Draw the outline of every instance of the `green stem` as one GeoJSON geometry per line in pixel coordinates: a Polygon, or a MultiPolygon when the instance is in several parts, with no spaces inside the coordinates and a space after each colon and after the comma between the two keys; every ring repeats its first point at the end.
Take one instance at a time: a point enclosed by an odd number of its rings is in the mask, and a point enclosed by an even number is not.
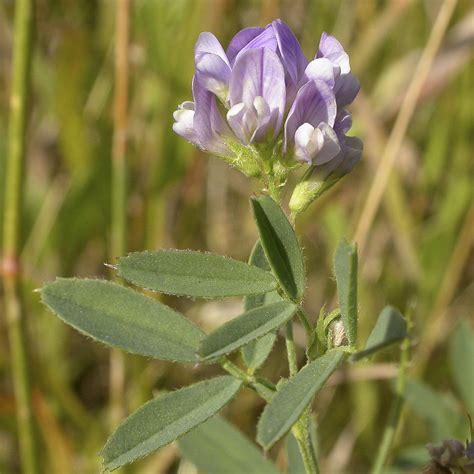
{"type": "Polygon", "coordinates": [[[305,468],[306,474],[319,474],[319,468],[310,437],[308,428],[309,416],[309,409],[307,409],[298,421],[296,425],[293,427],[292,432],[298,444],[305,468]]]}
{"type": "Polygon", "coordinates": [[[252,375],[241,369],[227,358],[222,358],[220,362],[221,366],[225,370],[231,375],[243,381],[245,385],[246,385],[257,393],[268,403],[272,398],[276,390],[275,386],[269,381],[265,379],[259,377],[255,377],[252,375]]]}
{"type": "Polygon", "coordinates": [[[33,25],[33,5],[31,0],[17,0],[15,4],[14,44],[7,154],[5,193],[3,252],[3,273],[5,312],[11,355],[11,363],[15,394],[19,445],[22,471],[27,474],[38,473],[34,427],[32,412],[30,379],[28,359],[26,324],[21,295],[21,281],[19,251],[21,239],[21,218],[23,203],[23,186],[26,140],[27,112],[29,97],[29,83],[31,60],[31,45],[33,25]]]}
{"type": "Polygon", "coordinates": [[[279,202],[279,190],[277,186],[276,186],[272,177],[270,177],[268,183],[268,190],[270,195],[275,202],[279,202]]]}
{"type": "Polygon", "coordinates": [[[254,376],[250,375],[228,359],[223,357],[220,362],[222,368],[235,377],[241,380],[245,383],[249,385],[255,382],[254,376]]]}
{"type": "Polygon", "coordinates": [[[313,327],[310,321],[309,317],[301,306],[298,309],[297,314],[306,331],[308,340],[309,340],[313,332],[313,327]]]}
{"type": "Polygon", "coordinates": [[[298,371],[296,351],[293,335],[293,330],[292,321],[290,320],[286,325],[286,340],[285,338],[287,353],[288,361],[290,377],[294,376],[298,371]]]}
{"type": "MultiPolygon", "coordinates": [[[[305,468],[306,474],[319,474],[319,467],[310,437],[309,430],[309,422],[311,411],[310,405],[303,413],[292,429],[293,434],[297,442],[303,461],[305,468]]],[[[295,347],[293,337],[292,322],[288,321],[286,328],[286,343],[290,372],[290,376],[295,375],[298,371],[295,347]]],[[[308,344],[311,339],[314,329],[307,314],[301,306],[299,306],[297,314],[306,331],[308,344]]],[[[294,228],[296,224],[297,213],[291,212],[290,217],[290,222],[294,228]]]]}
{"type": "MultiPolygon", "coordinates": [[[[292,429],[292,431],[297,441],[307,474],[318,474],[319,470],[314,451],[311,442],[308,428],[310,411],[310,407],[308,407],[301,416],[292,429]]],[[[289,365],[290,377],[294,376],[298,371],[296,352],[293,337],[292,321],[289,321],[286,326],[286,345],[289,365]]]]}
{"type": "Polygon", "coordinates": [[[396,388],[396,396],[390,411],[388,422],[383,435],[371,473],[372,474],[382,474],[384,467],[387,463],[397,430],[401,416],[402,411],[404,404],[404,397],[410,354],[410,341],[409,337],[412,327],[412,322],[410,313],[408,312],[406,317],[408,334],[406,339],[402,343],[400,359],[400,366],[397,379],[396,388]]]}
{"type": "MultiPolygon", "coordinates": [[[[292,431],[296,439],[305,466],[306,474],[319,474],[319,469],[315,453],[310,439],[308,425],[309,427],[309,419],[311,408],[308,407],[293,427],[292,431]]],[[[291,319],[286,325],[286,333],[285,338],[290,378],[298,373],[298,369],[296,351],[293,334],[293,327],[291,319]]],[[[299,307],[297,313],[299,318],[305,329],[309,341],[313,331],[311,323],[303,308],[299,307]]],[[[265,174],[268,181],[268,191],[271,197],[279,204],[279,191],[277,186],[275,185],[272,172],[265,174]]],[[[295,227],[296,214],[292,213],[290,217],[291,224],[295,227]]]]}
{"type": "MultiPolygon", "coordinates": [[[[116,7],[115,82],[114,105],[114,130],[112,150],[111,203],[111,231],[109,256],[112,261],[126,252],[127,182],[127,165],[126,161],[127,145],[127,139],[129,71],[129,32],[130,0],[117,0],[116,7]]],[[[123,352],[113,348],[110,354],[110,415],[112,428],[117,426],[123,416],[124,410],[125,368],[125,358],[123,352]]]]}

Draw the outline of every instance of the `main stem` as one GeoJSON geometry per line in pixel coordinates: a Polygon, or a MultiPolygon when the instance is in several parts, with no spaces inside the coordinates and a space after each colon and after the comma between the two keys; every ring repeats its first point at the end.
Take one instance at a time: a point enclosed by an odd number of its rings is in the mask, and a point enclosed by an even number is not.
{"type": "Polygon", "coordinates": [[[3,252],[3,275],[5,310],[11,357],[11,363],[15,394],[19,445],[22,471],[27,474],[34,474],[38,472],[31,400],[31,392],[27,348],[27,334],[21,296],[21,281],[19,255],[21,240],[21,220],[23,199],[22,198],[26,139],[25,139],[29,93],[29,81],[31,61],[31,45],[33,25],[33,6],[31,0],[17,0],[15,4],[14,44],[7,157],[5,193],[3,252]]]}
{"type": "MultiPolygon", "coordinates": [[[[296,440],[304,463],[305,469],[307,474],[319,474],[319,468],[316,457],[309,434],[309,419],[311,411],[309,406],[301,416],[297,422],[292,428],[292,432],[296,440]]],[[[286,325],[286,331],[285,338],[287,353],[290,378],[297,374],[298,370],[296,351],[293,334],[293,324],[291,319],[286,325]]],[[[305,312],[300,308],[298,311],[298,315],[306,331],[309,339],[312,329],[311,324],[305,312]]],[[[279,204],[279,197],[278,188],[274,184],[272,176],[269,176],[269,184],[268,189],[271,197],[279,204]]],[[[295,215],[292,214],[290,218],[292,226],[295,226],[295,215]]]]}
{"type": "MultiPolygon", "coordinates": [[[[126,154],[127,148],[127,119],[129,76],[129,30],[130,0],[117,0],[116,7],[115,70],[114,117],[114,129],[112,149],[111,206],[111,218],[110,259],[113,261],[126,252],[127,178],[126,154]]],[[[125,368],[125,356],[120,350],[112,349],[110,356],[110,395],[111,423],[112,427],[117,426],[123,416],[124,410],[125,368]]]]}
{"type": "MultiPolygon", "coordinates": [[[[297,422],[292,428],[292,432],[297,442],[305,466],[306,474],[319,474],[319,468],[309,434],[309,420],[311,408],[309,406],[301,416],[297,422]]],[[[288,359],[290,377],[294,376],[298,371],[296,353],[293,335],[292,321],[289,321],[286,326],[286,344],[288,359]]]]}

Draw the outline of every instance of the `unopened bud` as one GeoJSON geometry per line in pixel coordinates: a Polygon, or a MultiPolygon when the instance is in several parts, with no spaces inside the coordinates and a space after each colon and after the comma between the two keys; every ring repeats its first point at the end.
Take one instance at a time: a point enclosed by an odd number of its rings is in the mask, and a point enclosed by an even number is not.
{"type": "Polygon", "coordinates": [[[296,214],[303,212],[326,188],[324,181],[303,181],[298,183],[295,188],[290,199],[289,206],[290,210],[296,214]]]}
{"type": "Polygon", "coordinates": [[[343,323],[341,319],[337,319],[331,323],[329,329],[328,337],[331,347],[335,348],[347,345],[348,342],[346,334],[343,323]]]}

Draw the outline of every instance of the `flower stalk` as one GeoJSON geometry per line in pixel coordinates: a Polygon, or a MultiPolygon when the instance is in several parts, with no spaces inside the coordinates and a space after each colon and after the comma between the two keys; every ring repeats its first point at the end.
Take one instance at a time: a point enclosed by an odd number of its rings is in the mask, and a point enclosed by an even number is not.
{"type": "Polygon", "coordinates": [[[21,224],[23,201],[24,161],[25,161],[27,114],[29,99],[29,82],[31,62],[31,51],[33,28],[33,5],[31,0],[19,0],[15,3],[14,46],[10,106],[6,171],[2,273],[3,277],[5,312],[10,348],[10,352],[15,394],[19,445],[21,466],[24,473],[31,474],[38,472],[31,397],[31,387],[28,358],[26,321],[21,294],[21,269],[20,260],[21,224]]]}

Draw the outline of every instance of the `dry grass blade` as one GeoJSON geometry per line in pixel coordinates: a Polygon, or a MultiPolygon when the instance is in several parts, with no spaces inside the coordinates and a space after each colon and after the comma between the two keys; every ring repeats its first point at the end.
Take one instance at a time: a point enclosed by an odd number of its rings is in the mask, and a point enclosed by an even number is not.
{"type": "MultiPolygon", "coordinates": [[[[126,216],[127,200],[126,183],[127,167],[126,162],[128,110],[129,66],[130,0],[118,0],[116,6],[116,34],[115,57],[115,83],[114,106],[114,128],[112,152],[112,209],[110,255],[111,261],[124,253],[126,246],[126,216]]],[[[112,427],[116,427],[123,416],[124,408],[125,374],[125,356],[121,351],[113,349],[110,354],[110,422],[112,427]]]]}
{"type": "Polygon", "coordinates": [[[415,366],[418,373],[422,373],[429,361],[431,355],[440,341],[444,339],[451,323],[448,318],[449,314],[448,307],[456,293],[465,265],[469,260],[469,254],[474,243],[474,205],[471,205],[466,217],[455,246],[439,289],[437,297],[433,306],[432,314],[429,317],[430,324],[426,326],[426,331],[423,337],[423,342],[420,346],[415,366]]]}
{"type": "MultiPolygon", "coordinates": [[[[407,276],[415,280],[417,280],[421,275],[420,263],[416,251],[413,234],[414,222],[411,212],[398,179],[393,179],[397,177],[393,175],[387,185],[387,193],[384,197],[384,205],[389,218],[389,224],[395,228],[392,235],[405,268],[407,276]]],[[[380,126],[380,122],[372,111],[371,104],[365,95],[361,93],[354,105],[354,113],[361,121],[366,139],[365,142],[365,147],[371,168],[376,169],[378,158],[383,149],[386,139],[383,128],[380,126]]]]}
{"type": "Polygon", "coordinates": [[[354,239],[358,244],[360,253],[363,254],[366,245],[369,232],[384,194],[397,155],[401,146],[410,121],[414,112],[424,84],[447,28],[455,7],[457,0],[446,0],[441,7],[426,46],[414,73],[412,81],[409,86],[386,147],[379,164],[359,220],[354,239]]]}

